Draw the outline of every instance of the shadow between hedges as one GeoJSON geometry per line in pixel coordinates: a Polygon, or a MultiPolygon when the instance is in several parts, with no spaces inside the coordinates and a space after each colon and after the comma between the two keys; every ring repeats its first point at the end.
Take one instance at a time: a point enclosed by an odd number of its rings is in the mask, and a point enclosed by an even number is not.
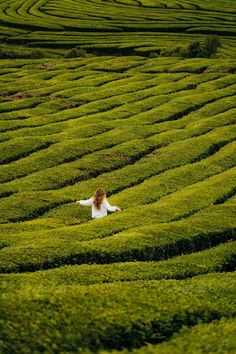
{"type": "MultiPolygon", "coordinates": [[[[220,320],[222,316],[219,312],[213,310],[203,309],[198,309],[200,310],[191,312],[191,310],[181,311],[178,313],[174,314],[172,318],[168,320],[153,320],[149,323],[141,322],[132,324],[128,332],[126,326],[118,326],[116,324],[114,329],[108,328],[104,333],[100,335],[99,341],[101,346],[109,350],[115,349],[120,350],[126,349],[131,350],[149,344],[157,344],[163,342],[168,341],[174,333],[179,332],[183,326],[192,327],[200,323],[209,323],[215,320],[220,320]],[[115,335],[111,335],[112,331],[116,332],[115,335]]],[[[96,352],[101,348],[94,346],[94,344],[96,343],[91,343],[90,348],[96,352]]]]}

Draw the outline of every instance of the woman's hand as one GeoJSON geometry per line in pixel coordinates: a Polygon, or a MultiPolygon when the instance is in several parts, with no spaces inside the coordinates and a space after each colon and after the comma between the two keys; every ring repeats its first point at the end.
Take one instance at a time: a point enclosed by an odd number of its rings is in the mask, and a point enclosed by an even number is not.
{"type": "Polygon", "coordinates": [[[80,201],[79,200],[74,203],[79,203],[80,205],[80,201]]]}
{"type": "Polygon", "coordinates": [[[117,211],[121,212],[122,210],[123,212],[123,209],[118,207],[117,206],[117,211]]]}

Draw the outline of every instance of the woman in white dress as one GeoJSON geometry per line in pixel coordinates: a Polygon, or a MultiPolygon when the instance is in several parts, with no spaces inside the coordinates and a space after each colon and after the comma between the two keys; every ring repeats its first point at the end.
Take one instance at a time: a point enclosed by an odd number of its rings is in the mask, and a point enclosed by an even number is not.
{"type": "Polygon", "coordinates": [[[122,211],[122,209],[116,206],[111,206],[108,201],[106,197],[105,190],[102,188],[97,188],[97,189],[93,197],[90,198],[85,200],[79,200],[75,202],[78,203],[83,206],[92,206],[92,219],[96,219],[101,218],[107,215],[107,211],[113,212],[118,211],[122,211]]]}

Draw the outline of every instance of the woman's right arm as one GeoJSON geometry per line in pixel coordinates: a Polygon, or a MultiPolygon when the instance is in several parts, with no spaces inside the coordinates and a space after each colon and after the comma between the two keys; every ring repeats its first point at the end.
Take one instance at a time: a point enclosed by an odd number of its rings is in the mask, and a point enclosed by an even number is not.
{"type": "Polygon", "coordinates": [[[122,209],[116,206],[111,206],[107,199],[104,200],[105,204],[105,205],[108,211],[113,212],[118,211],[122,211],[122,209]]]}
{"type": "Polygon", "coordinates": [[[93,202],[93,197],[85,200],[79,200],[75,202],[78,203],[83,206],[91,206],[93,202]]]}

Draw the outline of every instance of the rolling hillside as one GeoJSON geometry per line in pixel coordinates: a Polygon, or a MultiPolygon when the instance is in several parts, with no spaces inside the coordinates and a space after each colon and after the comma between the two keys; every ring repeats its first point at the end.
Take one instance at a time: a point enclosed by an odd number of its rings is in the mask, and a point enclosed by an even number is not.
{"type": "Polygon", "coordinates": [[[163,1],[155,0],[63,0],[0,0],[0,37],[3,48],[7,45],[14,48],[17,44],[17,50],[25,54],[29,52],[30,48],[47,48],[51,56],[54,55],[61,56],[67,48],[80,47],[90,53],[101,54],[121,54],[125,55],[136,54],[142,54],[147,55],[153,52],[159,52],[164,49],[173,46],[185,46],[192,42],[197,41],[203,42],[206,34],[218,34],[221,38],[221,47],[219,53],[221,57],[235,57],[236,51],[236,6],[234,0],[225,0],[223,4],[221,0],[212,0],[208,1],[200,0],[167,0],[163,1]]]}
{"type": "Polygon", "coordinates": [[[0,352],[4,354],[73,353],[128,354],[236,353],[235,334],[236,326],[235,316],[236,210],[236,118],[235,2],[227,0],[223,8],[221,1],[177,1],[135,0],[108,1],[8,0],[0,2],[0,37],[2,50],[16,51],[19,57],[40,48],[46,57],[40,59],[22,58],[0,59],[0,292],[0,352]],[[174,46],[186,46],[196,40],[203,44],[208,33],[220,36],[220,48],[213,58],[188,58],[160,55],[160,50],[174,46]],[[125,209],[98,220],[91,220],[91,210],[74,203],[79,199],[89,198],[99,185],[105,188],[110,202],[125,209]],[[64,58],[69,50],[76,47],[86,49],[86,57],[64,58]]]}

